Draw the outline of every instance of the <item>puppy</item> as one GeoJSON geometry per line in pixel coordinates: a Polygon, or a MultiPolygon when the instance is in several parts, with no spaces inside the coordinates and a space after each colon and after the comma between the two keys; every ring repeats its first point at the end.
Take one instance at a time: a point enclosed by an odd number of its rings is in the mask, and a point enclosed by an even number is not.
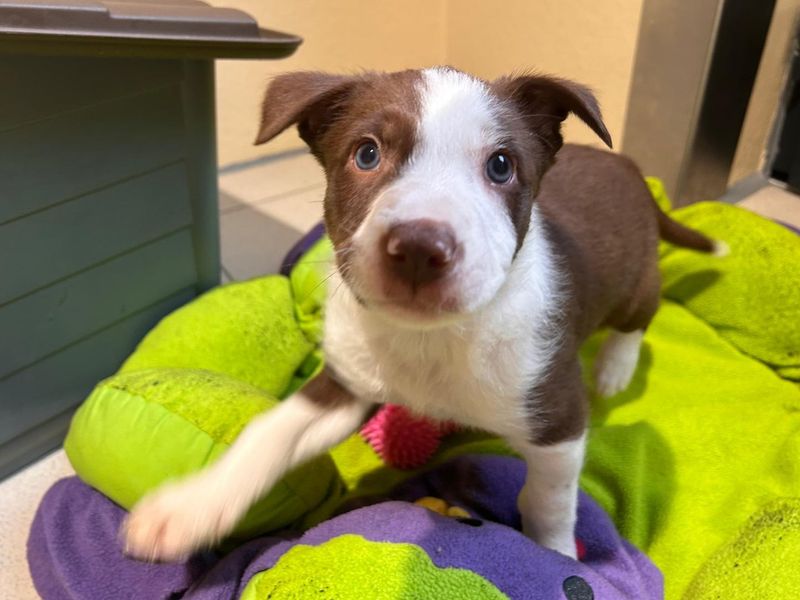
{"type": "Polygon", "coordinates": [[[657,208],[639,171],[629,159],[602,150],[562,144],[561,122],[573,112],[610,147],[612,142],[590,90],[567,80],[534,75],[507,77],[489,83],[448,67],[392,73],[339,76],[310,72],[281,75],[267,89],[257,143],[264,143],[294,124],[326,172],[325,224],[336,253],[325,320],[326,370],[303,389],[251,423],[219,462],[183,481],[160,488],[137,504],[122,531],[129,554],[146,559],[176,560],[227,535],[250,506],[292,468],[340,442],[356,430],[377,403],[401,403],[417,413],[489,431],[504,437],[527,463],[527,478],[518,500],[524,533],[540,544],[573,558],[578,482],[584,455],[589,410],[577,353],[582,342],[599,326],[612,329],[595,363],[597,392],[609,396],[627,387],[636,366],[642,337],[659,304],[658,239],[706,252],[715,251],[714,242],[668,218],[657,208]]]}

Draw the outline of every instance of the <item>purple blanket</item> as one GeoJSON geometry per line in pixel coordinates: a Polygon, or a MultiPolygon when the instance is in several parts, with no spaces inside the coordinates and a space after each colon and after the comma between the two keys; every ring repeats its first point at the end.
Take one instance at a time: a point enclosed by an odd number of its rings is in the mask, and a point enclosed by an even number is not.
{"type": "Polygon", "coordinates": [[[659,572],[644,555],[619,537],[607,515],[585,494],[580,499],[577,535],[587,550],[583,562],[576,562],[531,542],[517,531],[520,519],[514,502],[524,479],[524,464],[517,459],[493,456],[463,456],[405,483],[395,490],[391,500],[349,511],[325,522],[303,534],[264,537],[252,541],[221,557],[207,552],[181,564],[147,564],[123,557],[116,534],[125,511],[75,478],[61,480],[46,494],[35,517],[28,543],[28,559],[35,586],[45,600],[185,598],[195,600],[236,599],[253,576],[274,566],[281,556],[298,543],[314,547],[343,534],[355,534],[372,541],[414,544],[428,554],[437,567],[456,567],[474,571],[510,598],[647,600],[663,598],[663,583],[659,572]],[[468,509],[475,519],[460,521],[408,503],[423,496],[436,496],[468,509]]]}

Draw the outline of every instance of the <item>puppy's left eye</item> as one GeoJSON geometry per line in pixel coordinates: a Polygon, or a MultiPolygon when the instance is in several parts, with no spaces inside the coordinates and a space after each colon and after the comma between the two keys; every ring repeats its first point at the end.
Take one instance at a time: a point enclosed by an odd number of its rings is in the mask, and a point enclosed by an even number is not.
{"type": "Polygon", "coordinates": [[[511,178],[513,174],[513,165],[510,157],[506,154],[502,152],[497,152],[490,157],[486,165],[486,173],[488,178],[493,182],[499,184],[507,183],[511,178]]]}
{"type": "Polygon", "coordinates": [[[368,141],[361,144],[355,152],[354,161],[357,167],[361,170],[373,170],[380,164],[380,152],[376,143],[372,141],[368,141]]]}

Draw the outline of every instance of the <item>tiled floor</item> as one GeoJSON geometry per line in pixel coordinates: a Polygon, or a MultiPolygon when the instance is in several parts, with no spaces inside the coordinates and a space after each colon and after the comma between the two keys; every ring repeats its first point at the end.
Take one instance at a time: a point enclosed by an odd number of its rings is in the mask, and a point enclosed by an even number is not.
{"type": "MultiPolygon", "coordinates": [[[[294,241],[321,218],[324,178],[320,168],[307,153],[297,152],[222,172],[220,176],[220,218],[223,272],[223,281],[238,280],[277,271],[281,258],[294,241]]],[[[37,599],[29,579],[25,558],[25,543],[31,520],[41,497],[54,481],[73,473],[62,450],[41,460],[24,471],[0,483],[0,597],[15,600],[37,599]]],[[[742,205],[754,211],[800,227],[800,198],[774,186],[757,192],[743,201],[742,205]]]]}
{"type": "Polygon", "coordinates": [[[738,205],[749,209],[766,217],[784,222],[800,230],[800,196],[796,195],[776,186],[767,186],[753,193],[741,201],[738,205]]]}
{"type": "Polygon", "coordinates": [[[0,591],[0,597],[16,600],[35,600],[39,597],[33,589],[29,576],[26,559],[26,544],[29,528],[40,500],[43,495],[56,480],[74,474],[62,450],[51,454],[24,470],[0,483],[0,591]]]}
{"type": "Polygon", "coordinates": [[[276,159],[252,165],[247,168],[224,172],[220,176],[221,201],[220,208],[221,246],[223,270],[227,278],[238,280],[278,271],[282,257],[300,235],[322,218],[322,201],[324,193],[324,176],[321,169],[308,153],[294,153],[276,159]]]}

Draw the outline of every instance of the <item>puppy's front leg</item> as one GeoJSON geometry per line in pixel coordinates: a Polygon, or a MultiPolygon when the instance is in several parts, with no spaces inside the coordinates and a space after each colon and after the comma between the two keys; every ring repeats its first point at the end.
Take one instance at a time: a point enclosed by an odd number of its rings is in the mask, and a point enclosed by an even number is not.
{"type": "Polygon", "coordinates": [[[126,552],[134,557],[150,560],[179,560],[201,547],[209,546],[229,533],[254,501],[271,488],[288,470],[328,449],[345,438],[361,424],[371,405],[355,399],[324,372],[299,392],[285,400],[273,409],[253,420],[243,431],[228,451],[212,466],[180,482],[167,484],[144,498],[134,507],[122,530],[126,552]]]}
{"type": "Polygon", "coordinates": [[[577,514],[578,481],[583,463],[585,448],[585,433],[578,438],[546,446],[530,444],[514,444],[527,463],[527,478],[518,499],[518,505],[521,515],[523,532],[535,542],[576,559],[576,549],[574,533],[577,514]]]}

